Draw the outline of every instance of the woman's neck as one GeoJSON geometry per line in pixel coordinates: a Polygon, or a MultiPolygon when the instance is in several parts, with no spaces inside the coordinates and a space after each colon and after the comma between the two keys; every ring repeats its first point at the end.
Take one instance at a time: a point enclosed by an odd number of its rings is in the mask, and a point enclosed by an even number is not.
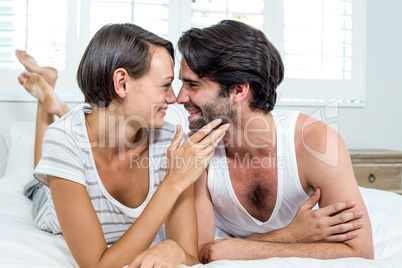
{"type": "Polygon", "coordinates": [[[132,121],[127,121],[119,114],[106,108],[101,108],[95,107],[91,113],[85,115],[85,120],[89,139],[92,148],[103,151],[109,155],[123,155],[134,150],[137,151],[146,149],[148,146],[148,134],[146,129],[142,128],[138,122],[132,121]]]}

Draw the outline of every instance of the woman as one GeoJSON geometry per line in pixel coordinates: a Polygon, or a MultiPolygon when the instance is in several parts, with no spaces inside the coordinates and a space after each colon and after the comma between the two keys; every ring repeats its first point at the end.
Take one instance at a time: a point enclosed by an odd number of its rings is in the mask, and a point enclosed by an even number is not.
{"type": "MultiPolygon", "coordinates": [[[[38,207],[35,222],[41,228],[54,233],[62,232],[70,250],[80,267],[122,267],[131,263],[136,267],[156,267],[162,264],[170,266],[191,265],[198,263],[197,244],[197,228],[194,204],[193,183],[201,175],[212,156],[216,145],[222,138],[229,125],[220,126],[215,132],[208,132],[219,125],[219,120],[213,121],[179,146],[184,134],[180,126],[175,127],[163,120],[168,104],[174,103],[176,99],[171,84],[173,80],[173,47],[171,43],[137,26],[130,24],[106,25],[96,33],[84,53],[77,74],[78,83],[85,97],[85,104],[75,106],[57,122],[53,123],[53,114],[61,116],[66,112],[66,105],[58,99],[50,87],[55,84],[53,69],[41,69],[42,74],[24,73],[18,78],[20,82],[38,101],[35,166],[34,177],[48,187],[41,187],[42,198],[33,203],[38,207]],[[162,238],[165,224],[166,240],[149,248],[157,235],[162,238]],[[38,149],[43,137],[42,151],[38,149]],[[49,125],[45,135],[43,130],[49,125]]],[[[19,59],[29,70],[34,71],[36,62],[26,54],[20,51],[19,59]]]]}

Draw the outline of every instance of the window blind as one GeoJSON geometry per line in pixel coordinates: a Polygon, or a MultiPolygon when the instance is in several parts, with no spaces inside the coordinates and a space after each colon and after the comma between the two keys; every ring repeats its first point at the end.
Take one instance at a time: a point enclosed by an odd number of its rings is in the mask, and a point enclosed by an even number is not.
{"type": "Polygon", "coordinates": [[[250,0],[246,1],[232,0],[193,0],[191,8],[192,9],[191,24],[192,27],[199,27],[201,28],[209,26],[218,22],[224,19],[229,19],[238,20],[262,30],[263,24],[264,0],[250,0]]]}
{"type": "Polygon", "coordinates": [[[17,47],[20,46],[24,48],[26,44],[26,8],[25,4],[21,5],[21,3],[26,1],[6,1],[2,0],[0,3],[0,69],[14,69],[18,68],[16,61],[14,52],[17,47]],[[23,35],[19,34],[23,32],[23,35]]]}
{"type": "Polygon", "coordinates": [[[315,79],[351,79],[352,73],[352,5],[351,1],[325,0],[284,0],[284,60],[286,67],[286,76],[294,78],[315,79]]]}
{"type": "Polygon", "coordinates": [[[283,34],[281,51],[284,59],[285,69],[285,79],[280,88],[278,100],[285,105],[311,105],[339,101],[340,105],[357,107],[365,103],[365,17],[365,0],[306,0],[302,1],[292,0],[283,0],[283,34]]]}
{"type": "Polygon", "coordinates": [[[67,12],[67,0],[0,0],[0,69],[22,69],[15,56],[15,49],[29,50],[33,55],[37,55],[36,58],[40,64],[53,66],[61,71],[65,68],[66,50],[67,12]]]}
{"type": "Polygon", "coordinates": [[[169,33],[168,28],[169,20],[169,0],[124,0],[114,1],[92,0],[90,8],[90,29],[91,37],[100,28],[106,24],[111,23],[134,23],[162,37],[167,38],[169,33]]]}
{"type": "Polygon", "coordinates": [[[19,85],[16,78],[23,68],[18,62],[15,56],[15,49],[25,49],[36,58],[41,65],[53,66],[59,70],[59,79],[57,90],[64,100],[79,101],[75,79],[78,63],[90,39],[97,30],[105,24],[131,22],[139,25],[171,41],[175,44],[183,31],[191,27],[206,27],[225,19],[239,20],[264,31],[281,53],[285,64],[285,79],[278,91],[279,104],[288,102],[292,105],[303,102],[332,100],[336,99],[345,100],[353,103],[364,102],[365,72],[365,0],[186,0],[15,0],[0,0],[0,67],[3,84],[0,90],[0,100],[33,100],[19,85]]]}
{"type": "Polygon", "coordinates": [[[265,1],[251,0],[193,0],[191,6],[192,15],[191,22],[191,27],[207,27],[223,19],[237,19],[264,31],[270,40],[280,51],[285,65],[285,80],[278,89],[278,105],[309,105],[336,100],[340,100],[346,103],[359,103],[364,102],[365,46],[365,0],[269,0],[265,1]]]}

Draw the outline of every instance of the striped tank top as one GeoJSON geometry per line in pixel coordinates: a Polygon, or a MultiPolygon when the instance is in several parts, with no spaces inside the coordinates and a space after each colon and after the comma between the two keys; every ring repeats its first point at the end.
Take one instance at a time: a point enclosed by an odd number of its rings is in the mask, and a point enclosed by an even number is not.
{"type": "MultiPolygon", "coordinates": [[[[110,245],[117,241],[135,221],[141,214],[165,176],[167,164],[167,149],[174,137],[177,128],[172,124],[167,122],[162,128],[150,130],[149,135],[149,189],[148,194],[144,202],[136,208],[127,207],[112,197],[107,191],[101,181],[95,165],[85,123],[85,113],[92,113],[92,108],[87,104],[79,104],[72,109],[58,121],[50,125],[45,134],[42,149],[42,157],[34,172],[34,177],[48,187],[48,175],[54,176],[76,182],[86,187],[92,203],[101,224],[106,242],[110,245]]],[[[57,219],[49,188],[45,187],[48,200],[41,209],[35,220],[38,227],[55,234],[62,233],[57,219]]],[[[153,244],[159,243],[166,238],[163,225],[153,244]]]]}

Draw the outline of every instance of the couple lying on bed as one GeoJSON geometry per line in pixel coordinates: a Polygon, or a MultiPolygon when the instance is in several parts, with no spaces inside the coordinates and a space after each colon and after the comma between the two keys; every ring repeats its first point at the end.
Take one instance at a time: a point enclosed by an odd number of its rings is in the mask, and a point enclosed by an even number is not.
{"type": "Polygon", "coordinates": [[[240,22],[223,21],[205,29],[191,29],[185,32],[177,42],[181,57],[179,78],[183,84],[177,98],[172,89],[174,53],[171,43],[137,26],[130,24],[107,25],[97,32],[87,47],[79,66],[77,76],[78,84],[85,97],[85,103],[69,110],[53,91],[57,78],[57,71],[50,67],[40,67],[32,57],[23,51],[16,52],[18,58],[28,71],[19,76],[19,82],[38,100],[35,149],[35,177],[41,184],[34,181],[27,185],[25,194],[34,200],[33,213],[37,227],[56,234],[62,233],[72,254],[80,267],[153,267],[178,267],[181,263],[190,265],[224,259],[263,259],[273,257],[307,257],[324,259],[346,257],[374,258],[369,217],[355,180],[347,149],[341,137],[325,124],[299,112],[273,110],[276,100],[276,89],[283,79],[284,69],[279,53],[262,32],[240,22]],[[195,133],[188,139],[180,127],[163,121],[168,105],[175,103],[183,104],[189,113],[189,127],[195,133]],[[53,123],[54,114],[62,118],[53,123]],[[318,201],[320,209],[312,209],[318,201]]]}

